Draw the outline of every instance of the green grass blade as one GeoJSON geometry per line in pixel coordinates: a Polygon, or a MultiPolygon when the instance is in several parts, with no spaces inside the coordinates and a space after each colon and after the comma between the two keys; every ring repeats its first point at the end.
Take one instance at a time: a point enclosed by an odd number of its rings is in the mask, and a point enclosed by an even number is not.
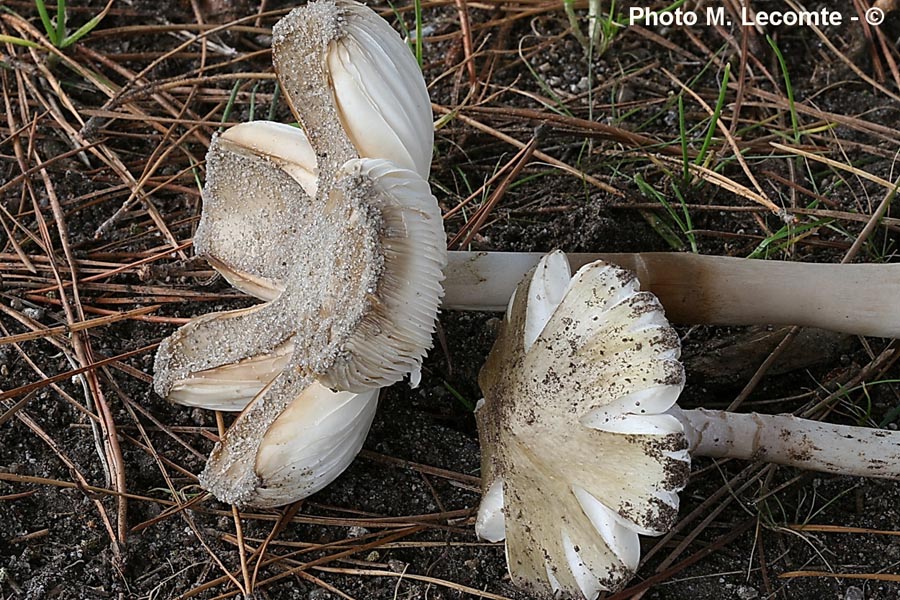
{"type": "Polygon", "coordinates": [[[785,225],[775,233],[762,241],[747,258],[753,259],[760,258],[768,258],[770,251],[776,251],[785,249],[795,242],[797,236],[808,231],[826,226],[832,223],[835,219],[827,218],[796,226],[785,225]],[[773,247],[776,242],[784,242],[777,245],[773,247]]]}
{"type": "Polygon", "coordinates": [[[66,32],[66,7],[65,0],[57,0],[57,9],[56,32],[56,39],[60,40],[59,44],[61,48],[64,47],[66,32]]]}
{"type": "MultiPolygon", "coordinates": [[[[638,173],[634,175],[633,179],[642,194],[646,197],[660,203],[672,220],[684,234],[688,231],[686,224],[680,219],[677,213],[662,193],[658,191],[651,185],[638,173]]],[[[684,244],[671,226],[651,211],[642,209],[641,214],[652,228],[675,250],[684,250],[684,244]]],[[[696,243],[691,243],[693,248],[696,243]]]]}
{"type": "Polygon", "coordinates": [[[557,107],[537,99],[544,106],[550,110],[558,114],[570,117],[574,116],[565,105],[563,101],[552,89],[546,81],[532,66],[523,53],[522,48],[523,38],[519,43],[518,55],[538,85],[545,94],[557,104],[557,107]]]}
{"type": "Polygon", "coordinates": [[[720,115],[724,105],[730,73],[730,64],[726,63],[716,105],[700,151],[695,159],[694,164],[699,165],[704,164],[720,115]]]}
{"type": "Polygon", "coordinates": [[[598,44],[601,29],[600,28],[601,10],[602,0],[588,0],[588,38],[591,49],[598,44]]]}
{"type": "Polygon", "coordinates": [[[220,133],[225,129],[224,125],[228,120],[233,109],[239,89],[242,83],[241,78],[235,81],[227,103],[223,112],[221,123],[224,124],[218,128],[220,133]]]}
{"type": "Polygon", "coordinates": [[[415,51],[416,59],[421,71],[423,64],[423,20],[421,0],[415,0],[414,3],[416,28],[415,47],[415,51]]]}
{"type": "MultiPolygon", "coordinates": [[[[102,11],[73,33],[60,42],[60,48],[65,48],[70,46],[95,29],[108,13],[112,6],[114,0],[109,0],[102,11]]],[[[63,4],[64,4],[64,0],[60,0],[63,4]]]]}
{"type": "Polygon", "coordinates": [[[0,34],[0,43],[7,43],[15,45],[22,46],[30,48],[41,48],[40,44],[38,44],[32,41],[21,38],[0,34]]]}
{"type": "Polygon", "coordinates": [[[72,34],[64,39],[60,45],[60,48],[66,48],[72,45],[96,28],[98,24],[102,21],[104,15],[98,15],[93,18],[84,25],[78,29],[72,34]]]}
{"type": "MultiPolygon", "coordinates": [[[[676,186],[673,181],[672,186],[673,191],[681,204],[682,212],[684,216],[683,231],[689,242],[693,253],[699,253],[696,236],[693,232],[694,229],[691,216],[684,197],[677,185],[676,186]]],[[[681,224],[680,220],[676,221],[681,224]]]]}
{"type": "Polygon", "coordinates": [[[192,173],[194,177],[195,183],[198,189],[202,195],[203,185],[198,166],[195,163],[191,168],[192,173]]]}
{"type": "Polygon", "coordinates": [[[248,121],[252,121],[255,120],[256,100],[256,94],[259,86],[261,82],[257,81],[252,88],[250,94],[248,121]]]}
{"type": "Polygon", "coordinates": [[[386,1],[395,17],[402,36],[405,40],[411,51],[417,58],[417,62],[419,62],[417,50],[417,42],[419,35],[413,36],[406,24],[402,14],[398,11],[393,3],[389,0],[386,1]]]}
{"type": "Polygon", "coordinates": [[[785,59],[780,49],[771,37],[768,34],[766,37],[767,41],[773,50],[778,60],[785,84],[788,100],[795,143],[799,143],[800,139],[799,124],[791,81],[785,59]]]}
{"type": "Polygon", "coordinates": [[[281,91],[280,84],[276,81],[271,103],[268,111],[267,120],[274,121],[278,103],[280,96],[281,91]]]}
{"type": "Polygon", "coordinates": [[[35,0],[35,5],[37,9],[45,31],[52,44],[58,47],[60,39],[58,39],[56,29],[52,23],[48,14],[45,2],[44,0],[35,0]]]}
{"type": "Polygon", "coordinates": [[[448,382],[444,379],[443,381],[444,386],[457,401],[470,412],[474,412],[475,408],[475,404],[466,398],[448,382]]]}
{"type": "Polygon", "coordinates": [[[589,47],[588,40],[582,31],[581,31],[577,16],[574,9],[575,0],[564,0],[563,5],[573,34],[586,52],[588,51],[589,47]]]}
{"type": "Polygon", "coordinates": [[[683,250],[685,246],[673,228],[656,214],[648,210],[640,210],[639,212],[653,230],[675,251],[679,251],[683,250]]]}
{"type": "Polygon", "coordinates": [[[685,183],[689,182],[690,176],[690,167],[688,155],[687,133],[686,128],[684,107],[683,94],[679,94],[677,99],[679,122],[679,131],[682,154],[682,159],[683,169],[682,178],[685,183]]]}

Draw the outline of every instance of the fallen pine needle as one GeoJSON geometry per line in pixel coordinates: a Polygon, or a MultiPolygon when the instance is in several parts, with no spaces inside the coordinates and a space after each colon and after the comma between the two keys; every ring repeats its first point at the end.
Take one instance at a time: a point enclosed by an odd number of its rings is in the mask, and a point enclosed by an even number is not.
{"type": "Polygon", "coordinates": [[[390,571],[367,569],[357,569],[326,567],[313,567],[314,569],[322,572],[335,573],[349,575],[395,577],[414,580],[441,586],[456,590],[474,596],[491,600],[510,600],[507,596],[503,596],[480,590],[456,583],[432,577],[408,573],[408,572],[399,573],[390,571]]]}
{"type": "Polygon", "coordinates": [[[779,578],[818,577],[843,578],[849,579],[870,580],[893,582],[900,582],[900,575],[893,574],[863,573],[837,573],[821,571],[794,571],[785,573],[779,575],[779,578]]]}
{"type": "Polygon", "coordinates": [[[849,527],[837,525],[789,525],[788,528],[797,531],[819,532],[826,533],[855,533],[881,535],[900,536],[900,531],[890,530],[881,530],[857,527],[849,527]]]}

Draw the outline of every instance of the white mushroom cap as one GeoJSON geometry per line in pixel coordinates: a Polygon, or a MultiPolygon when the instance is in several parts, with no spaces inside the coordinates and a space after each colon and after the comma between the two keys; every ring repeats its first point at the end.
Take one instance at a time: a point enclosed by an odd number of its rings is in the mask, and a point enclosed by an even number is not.
{"type": "Polygon", "coordinates": [[[316,157],[304,132],[297,128],[272,122],[256,121],[235,126],[214,137],[206,156],[206,184],[203,190],[203,212],[194,240],[195,253],[205,257],[233,285],[242,291],[265,300],[272,300],[283,291],[283,281],[290,272],[289,261],[285,260],[285,252],[289,252],[298,227],[309,218],[318,185],[316,178],[316,157]]]}
{"type": "Polygon", "coordinates": [[[293,347],[290,340],[292,333],[286,330],[278,313],[267,303],[240,310],[211,313],[195,318],[162,341],[157,351],[154,369],[154,390],[167,399],[173,390],[182,403],[209,408],[232,406],[235,410],[246,392],[223,385],[219,394],[205,395],[202,389],[192,390],[193,386],[205,387],[230,380],[259,381],[260,388],[278,375],[265,368],[273,362],[279,363],[277,356],[280,350],[293,347]]]}
{"type": "Polygon", "coordinates": [[[309,197],[316,197],[318,182],[316,154],[303,130],[291,125],[269,121],[252,121],[232,126],[220,134],[221,141],[236,151],[241,148],[254,155],[267,158],[276,166],[284,171],[296,180],[309,197]]]}
{"type": "Polygon", "coordinates": [[[433,119],[429,96],[420,70],[409,48],[387,22],[366,6],[349,0],[323,0],[295,9],[273,28],[273,57],[277,72],[289,102],[321,153],[327,144],[334,147],[328,151],[341,159],[349,159],[333,138],[339,125],[360,157],[386,159],[427,179],[430,171],[433,141],[433,119]],[[326,99],[322,93],[327,88],[332,96],[326,99]]]}
{"type": "MultiPolygon", "coordinates": [[[[218,367],[268,353],[296,332],[292,361],[302,375],[314,376],[335,390],[356,391],[394,383],[409,373],[414,383],[434,329],[446,256],[442,218],[423,173],[427,174],[433,138],[430,105],[422,76],[407,46],[389,26],[368,7],[348,0],[322,0],[293,11],[274,28],[275,60],[287,98],[308,131],[263,120],[239,125],[214,138],[208,152],[203,214],[194,239],[195,249],[238,289],[278,305],[278,318],[265,308],[253,320],[281,334],[263,345],[229,340],[228,362],[213,344],[190,339],[188,327],[162,348],[157,359],[157,390],[166,395],[177,381],[194,377],[183,399],[204,401],[189,391],[201,382],[195,375],[203,369],[207,380],[215,380],[218,367]],[[364,129],[346,124],[340,105],[368,103],[374,112],[363,115],[364,129]],[[180,345],[206,348],[195,364],[178,356],[180,345]],[[348,144],[350,139],[364,147],[376,158],[362,160],[348,144]]],[[[240,406],[251,389],[245,385],[233,398],[218,398],[218,406],[240,406]]]]}
{"type": "Polygon", "coordinates": [[[155,387],[159,394],[185,404],[228,410],[245,410],[213,453],[200,481],[224,502],[270,506],[296,500],[317,490],[338,474],[356,454],[370,425],[378,389],[417,372],[430,344],[442,291],[440,284],[446,253],[441,215],[426,182],[413,172],[397,168],[386,160],[352,159],[341,170],[330,192],[315,200],[306,196],[296,179],[271,164],[271,157],[214,144],[209,169],[210,210],[204,214],[198,236],[202,250],[222,252],[223,258],[214,257],[215,264],[237,264],[243,273],[270,280],[279,294],[268,302],[246,309],[205,315],[184,326],[160,345],[155,368],[155,387]],[[250,260],[243,260],[240,247],[227,244],[216,220],[223,215],[228,224],[241,222],[229,212],[246,212],[251,229],[259,211],[265,214],[265,202],[278,209],[270,234],[277,247],[263,248],[250,260]],[[287,444],[284,431],[303,429],[301,417],[313,418],[330,402],[340,409],[319,436],[287,444]],[[268,173],[271,182],[263,193],[264,205],[251,208],[233,200],[247,191],[260,191],[246,182],[247,174],[268,173]],[[319,409],[289,410],[285,426],[277,425],[280,414],[302,398],[305,407],[313,396],[319,409]],[[325,386],[342,391],[324,393],[325,386]]]}
{"type": "Polygon", "coordinates": [[[243,506],[275,507],[304,498],[324,488],[345,470],[361,449],[374,417],[380,389],[371,389],[362,393],[334,392],[316,382],[281,375],[262,391],[237,419],[214,449],[200,479],[201,485],[223,501],[243,506]]]}
{"type": "Polygon", "coordinates": [[[505,539],[505,517],[503,511],[504,506],[503,497],[503,479],[498,477],[493,480],[483,495],[475,524],[476,534],[481,538],[491,542],[495,542],[505,539]]]}
{"type": "Polygon", "coordinates": [[[276,297],[284,290],[277,282],[285,276],[285,271],[271,255],[279,248],[278,241],[271,238],[277,231],[267,219],[278,219],[292,210],[292,201],[302,200],[265,193],[250,182],[244,193],[223,193],[215,174],[234,167],[257,169],[230,174],[264,182],[273,165],[295,180],[308,198],[315,198],[318,186],[318,173],[315,153],[303,129],[272,121],[253,121],[233,126],[214,138],[207,154],[207,184],[204,189],[204,216],[194,241],[195,252],[205,256],[215,269],[232,285],[243,292],[267,301],[276,297]],[[239,155],[264,158],[266,162],[240,161],[239,155]]]}
{"type": "Polygon", "coordinates": [[[669,529],[677,516],[678,492],[685,485],[690,468],[682,425],[665,411],[673,406],[685,382],[678,338],[667,322],[655,296],[640,291],[634,274],[600,261],[585,266],[570,279],[566,257],[557,251],[545,257],[516,289],[498,339],[478,379],[486,400],[476,414],[482,446],[483,501],[478,518],[478,533],[498,540],[497,528],[504,526],[508,566],[514,581],[540,597],[596,598],[600,591],[618,589],[631,577],[639,561],[638,534],[660,535],[669,529]],[[499,518],[498,500],[504,505],[499,518]]]}
{"type": "Polygon", "coordinates": [[[346,469],[360,451],[373,421],[380,389],[372,389],[362,393],[334,392],[317,383],[313,383],[294,400],[267,430],[256,458],[256,471],[262,483],[257,490],[258,499],[253,504],[260,506],[278,506],[321,490],[346,469]]]}

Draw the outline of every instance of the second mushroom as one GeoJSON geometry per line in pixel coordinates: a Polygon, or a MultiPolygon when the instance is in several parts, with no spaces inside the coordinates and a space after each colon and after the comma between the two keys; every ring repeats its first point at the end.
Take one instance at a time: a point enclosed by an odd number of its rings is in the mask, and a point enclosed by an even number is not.
{"type": "Polygon", "coordinates": [[[566,256],[559,251],[544,257],[514,291],[500,333],[478,380],[485,397],[476,414],[482,448],[483,496],[475,529],[481,537],[493,541],[506,540],[507,563],[514,582],[541,597],[595,598],[600,591],[619,590],[636,570],[640,555],[639,535],[661,535],[673,525],[678,511],[678,493],[687,483],[691,454],[722,457],[754,458],[826,472],[900,479],[900,432],[831,425],[791,417],[678,409],[676,402],[685,382],[678,337],[666,320],[661,304],[651,293],[640,291],[636,275],[601,260],[587,265],[571,276],[566,256]]]}

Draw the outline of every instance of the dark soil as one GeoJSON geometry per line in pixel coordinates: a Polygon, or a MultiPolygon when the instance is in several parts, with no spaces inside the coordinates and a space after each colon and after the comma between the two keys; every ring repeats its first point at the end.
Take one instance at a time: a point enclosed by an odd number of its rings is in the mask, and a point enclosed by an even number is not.
{"type": "MultiPolygon", "coordinates": [[[[675,186],[690,208],[698,253],[747,257],[784,224],[776,214],[743,210],[754,203],[707,182],[682,182],[676,85],[667,71],[715,106],[724,60],[738,82],[743,35],[748,51],[740,120],[733,129],[762,188],[778,205],[870,215],[886,190],[849,172],[775,154],[768,142],[795,143],[784,79],[766,37],[748,28],[628,27],[589,66],[559,3],[469,3],[477,70],[489,107],[509,109],[500,114],[461,113],[526,143],[539,121],[510,110],[516,107],[553,115],[559,99],[573,115],[642,134],[676,150],[674,163],[661,163],[664,147],[647,148],[557,122],[548,125],[539,149],[621,190],[621,198],[535,160],[522,173],[472,242],[471,249],[590,252],[691,251],[690,237],[637,179],[658,191],[683,219],[675,186]],[[506,19],[525,7],[536,11],[526,18],[506,19]],[[593,107],[588,107],[589,70],[593,107]]],[[[176,514],[164,514],[173,488],[184,502],[200,492],[195,482],[217,430],[213,413],[169,405],[151,390],[153,349],[178,323],[129,320],[88,330],[94,360],[146,349],[96,373],[120,435],[128,494],[127,540],[117,558],[95,502],[116,519],[115,496],[76,485],[79,473],[94,488],[113,488],[103,469],[103,447],[81,405],[86,397],[79,378],[66,377],[28,393],[20,387],[73,369],[64,352],[44,339],[0,346],[0,387],[16,394],[0,403],[0,597],[33,599],[178,598],[223,575],[222,565],[242,579],[230,508],[211,499],[176,514]],[[3,416],[25,397],[13,419],[3,416]]],[[[418,390],[401,383],[385,391],[364,453],[333,485],[306,501],[268,549],[283,556],[298,544],[336,544],[295,557],[305,561],[383,538],[401,525],[424,524],[423,530],[258,587],[258,599],[442,599],[469,597],[454,584],[508,598],[526,598],[509,583],[502,546],[477,542],[471,521],[478,504],[479,447],[472,408],[479,397],[476,375],[494,340],[498,314],[447,313],[418,390]]],[[[900,598],[900,486],[895,482],[813,474],[780,467],[734,480],[749,464],[699,459],[681,499],[684,520],[670,539],[642,539],[646,561],[632,583],[649,598],[900,598]],[[848,527],[835,533],[795,531],[802,523],[848,527]],[[817,571],[819,575],[781,578],[793,571],[817,571]],[[848,528],[887,530],[885,535],[848,528]]],[[[0,75],[8,104],[0,106],[0,220],[40,268],[32,274],[0,229],[0,336],[30,331],[21,314],[48,328],[66,323],[44,249],[13,226],[13,218],[41,240],[30,193],[45,221],[56,263],[65,265],[46,184],[37,170],[22,184],[20,172],[82,144],[103,143],[136,179],[170,148],[144,191],[179,243],[189,241],[201,207],[192,167],[206,149],[179,124],[167,138],[149,120],[171,116],[156,97],[168,94],[206,120],[199,131],[208,138],[222,117],[236,78],[194,80],[202,61],[199,44],[159,62],[115,104],[56,57],[0,43],[0,75]],[[87,123],[84,129],[56,93],[49,73],[87,123]],[[108,118],[130,104],[145,115],[133,120],[108,118]],[[74,143],[59,121],[85,133],[74,143]]],[[[94,233],[130,196],[116,172],[90,152],[58,159],[46,169],[83,277],[158,254],[150,264],[79,286],[82,304],[117,311],[161,303],[155,316],[185,318],[249,304],[203,263],[165,254],[165,240],[141,202],[99,236],[94,233]]],[[[798,112],[804,148],[885,179],[895,180],[900,104],[885,48],[872,46],[858,22],[822,30],[844,61],[808,27],[766,29],[785,57],[795,101],[805,108],[857,118],[830,125],[810,112],[798,112]],[[864,81],[851,65],[882,87],[864,81]]],[[[805,331],[754,389],[741,410],[792,412],[813,404],[861,374],[868,387],[838,397],[828,421],[897,428],[900,403],[893,342],[805,331]]],[[[66,51],[66,56],[120,86],[165,52],[185,40],[172,33],[125,27],[197,23],[191,4],[183,0],[118,2],[98,29],[66,51]]],[[[784,334],[743,328],[681,327],[689,381],[681,405],[724,408],[738,395],[784,334]]],[[[514,155],[517,149],[459,119],[438,130],[432,182],[442,209],[450,210],[514,155]]],[[[426,5],[425,71],[434,103],[451,108],[463,102],[469,89],[456,6],[426,5]]],[[[837,263],[866,225],[859,219],[800,216],[808,235],[773,241],[760,257],[837,263]]],[[[234,57],[208,47],[207,64],[223,65],[202,75],[271,72],[267,49],[270,39],[263,31],[231,29],[211,36],[210,41],[236,50],[234,57]]],[[[272,103],[273,81],[243,79],[227,122],[265,117],[272,103]]],[[[220,22],[257,13],[259,1],[205,0],[194,5],[207,22],[220,22]]],[[[895,261],[896,222],[872,231],[857,261],[895,261]]],[[[719,134],[710,166],[743,185],[753,187],[719,134]]],[[[701,147],[709,115],[687,94],[683,105],[693,153],[701,147]]],[[[252,548],[268,535],[280,510],[243,515],[243,533],[252,548]]],[[[898,18],[892,14],[881,28],[890,57],[897,61],[898,18]]],[[[95,0],[68,8],[76,27],[103,7],[95,0]]],[[[5,7],[42,26],[30,1],[6,0],[5,7]]],[[[0,11],[0,35],[22,36],[11,17],[0,11]]],[[[198,594],[209,599],[237,590],[227,580],[198,594]]],[[[737,91],[731,88],[721,118],[732,124],[737,91]]],[[[287,563],[261,567],[258,582],[282,573],[287,563]]],[[[856,14],[846,3],[830,0],[811,5],[856,14]]],[[[466,221],[459,214],[445,223],[451,238],[466,221]]],[[[293,120],[282,100],[273,115],[284,122],[293,120]]],[[[757,6],[784,12],[788,6],[775,0],[757,6]]],[[[280,0],[265,2],[268,12],[289,6],[280,0]]],[[[55,339],[71,354],[67,335],[55,339]]]]}

